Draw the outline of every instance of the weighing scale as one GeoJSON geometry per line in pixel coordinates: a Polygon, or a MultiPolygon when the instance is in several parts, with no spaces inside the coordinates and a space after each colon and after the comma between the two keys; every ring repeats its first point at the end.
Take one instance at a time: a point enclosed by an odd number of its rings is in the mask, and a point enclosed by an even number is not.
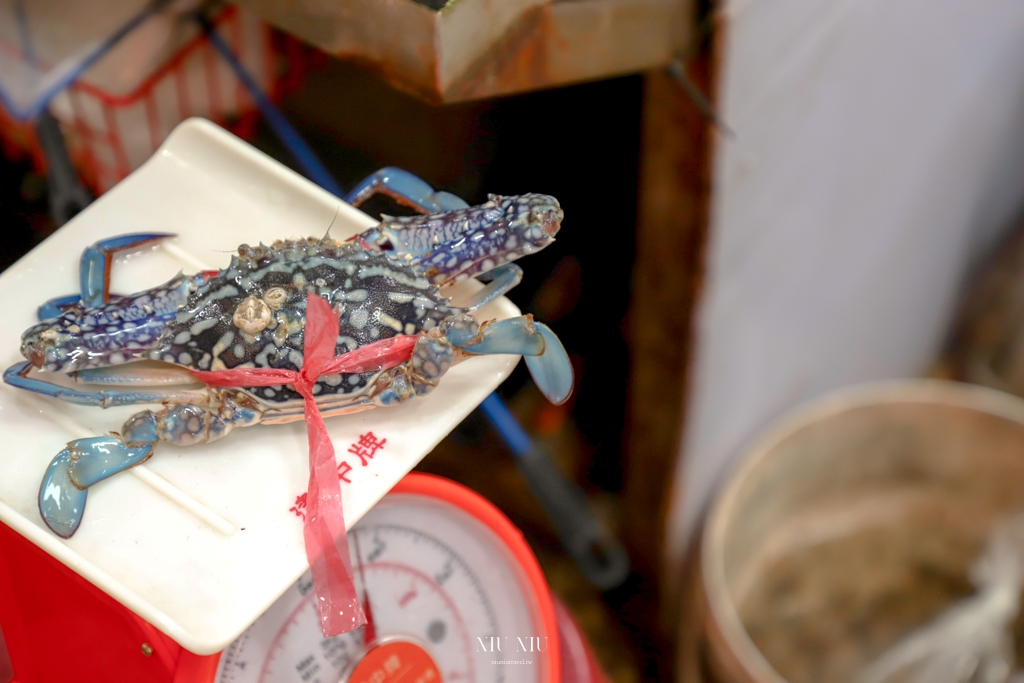
{"type": "MultiPolygon", "coordinates": [[[[71,539],[60,539],[43,526],[35,499],[44,467],[68,440],[115,430],[134,408],[95,409],[61,403],[2,386],[0,390],[0,473],[0,626],[6,646],[0,650],[0,682],[10,678],[11,664],[17,683],[62,680],[223,682],[256,665],[255,642],[269,637],[271,670],[293,650],[303,617],[305,559],[300,503],[308,472],[305,426],[302,422],[240,430],[219,442],[186,448],[162,447],[151,460],[92,488],[83,524],[71,539]],[[272,625],[283,609],[288,617],[272,625]]],[[[331,666],[354,682],[388,683],[396,662],[414,661],[424,682],[432,671],[446,680],[484,680],[474,647],[523,646],[548,637],[549,654],[535,657],[537,681],[559,681],[558,628],[543,579],[508,542],[515,530],[498,533],[505,550],[479,529],[492,529],[481,509],[426,501],[430,496],[407,482],[381,507],[374,507],[434,446],[508,376],[519,357],[486,355],[455,366],[429,398],[325,421],[340,458],[370,435],[383,449],[346,470],[341,491],[345,517],[359,550],[357,586],[368,593],[372,609],[381,594],[379,648],[359,655],[360,635],[343,636],[322,650],[323,662],[306,663],[298,680],[314,681],[331,666]],[[505,580],[525,587],[529,609],[509,604],[492,581],[504,575],[468,561],[489,539],[488,560],[504,558],[505,580]],[[414,590],[432,615],[426,624],[394,626],[396,603],[414,590]],[[491,616],[513,619],[513,631],[491,631],[491,616]],[[452,599],[448,584],[471,596],[472,608],[452,599]],[[392,580],[406,588],[401,596],[384,589],[392,580]],[[413,504],[424,506],[411,516],[398,513],[413,504]]],[[[175,232],[179,238],[114,264],[112,290],[127,293],[165,281],[182,269],[191,272],[224,266],[238,245],[327,232],[341,240],[376,222],[211,123],[191,119],[180,125],[151,159],[0,276],[0,289],[9,305],[0,334],[0,365],[17,362],[20,334],[33,322],[38,303],[76,290],[80,251],[99,239],[130,231],[175,232]]],[[[481,311],[483,318],[507,318],[520,312],[503,297],[481,311]]],[[[470,279],[451,290],[456,301],[481,285],[470,279]]]]}
{"type": "Polygon", "coordinates": [[[560,681],[557,627],[553,605],[542,572],[520,533],[496,508],[472,491],[442,478],[413,473],[405,478],[352,529],[349,536],[357,585],[369,606],[375,647],[366,648],[367,628],[322,641],[309,573],[287,591],[266,613],[221,655],[214,681],[218,683],[300,682],[305,671],[317,671],[309,680],[372,680],[374,672],[401,668],[395,660],[423,670],[408,680],[437,675],[439,681],[522,682],[560,681]]]}
{"type": "MultiPolygon", "coordinates": [[[[564,607],[552,600],[541,570],[520,532],[490,503],[462,485],[431,475],[410,473],[349,532],[357,584],[373,626],[323,640],[308,571],[222,653],[201,657],[186,651],[4,526],[0,528],[0,613],[13,656],[17,683],[62,679],[118,681],[172,681],[178,683],[402,683],[456,681],[523,683],[600,683],[605,680],[587,644],[564,607]],[[37,614],[26,604],[45,594],[37,614]],[[53,639],[53,629],[80,636],[53,639]],[[34,595],[32,600],[19,599],[15,587],[34,595]]],[[[11,661],[0,651],[0,681],[11,682],[11,661]]]]}

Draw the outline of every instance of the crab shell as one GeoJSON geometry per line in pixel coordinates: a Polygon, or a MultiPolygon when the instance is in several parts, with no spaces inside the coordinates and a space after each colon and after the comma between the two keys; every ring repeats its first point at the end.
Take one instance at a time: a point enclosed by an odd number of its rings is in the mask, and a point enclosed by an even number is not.
{"type": "MultiPolygon", "coordinates": [[[[243,245],[228,267],[199,287],[179,310],[175,320],[167,325],[163,343],[149,354],[149,358],[201,370],[216,370],[245,367],[297,370],[302,366],[307,292],[325,298],[340,318],[340,332],[336,345],[336,355],[351,351],[365,344],[399,334],[412,334],[431,330],[447,317],[462,311],[451,306],[435,285],[395,259],[365,249],[357,243],[310,239],[278,242],[269,247],[243,245]]],[[[312,389],[315,396],[361,394],[377,373],[323,376],[312,389]]],[[[299,395],[287,386],[253,388],[248,391],[267,404],[298,400],[299,395]]]]}

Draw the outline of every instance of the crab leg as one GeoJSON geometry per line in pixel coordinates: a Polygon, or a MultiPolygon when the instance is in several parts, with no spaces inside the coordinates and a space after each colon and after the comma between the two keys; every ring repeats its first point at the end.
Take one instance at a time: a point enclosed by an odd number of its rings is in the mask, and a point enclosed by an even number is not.
{"type": "Polygon", "coordinates": [[[219,440],[234,428],[259,424],[264,411],[255,400],[241,392],[211,390],[211,402],[202,404],[184,403],[166,405],[159,411],[143,411],[132,416],[122,425],[121,433],[73,440],[50,462],[40,486],[39,505],[41,516],[49,528],[62,537],[68,538],[76,531],[82,519],[88,487],[147,460],[152,456],[155,445],[161,441],[184,446],[219,440]]]}
{"type": "Polygon", "coordinates": [[[384,167],[362,181],[345,198],[346,202],[355,206],[360,205],[376,194],[383,194],[415,210],[429,214],[469,207],[465,201],[453,194],[442,191],[436,191],[426,182],[409,172],[395,167],[384,167]]]}
{"type": "Polygon", "coordinates": [[[48,320],[59,316],[63,313],[65,308],[78,304],[81,300],[81,295],[75,294],[53,298],[47,301],[38,307],[37,312],[37,316],[40,321],[48,320]]]}
{"type": "Polygon", "coordinates": [[[157,361],[137,361],[123,365],[94,368],[81,370],[71,373],[75,381],[81,383],[139,387],[172,386],[179,386],[197,383],[196,377],[188,370],[182,367],[157,361]]]}
{"type": "Polygon", "coordinates": [[[49,300],[39,307],[38,314],[40,320],[47,320],[60,315],[66,307],[79,303],[87,307],[95,306],[110,300],[110,271],[113,258],[116,253],[137,249],[174,236],[168,233],[134,233],[102,240],[85,249],[80,260],[80,295],[66,295],[49,300]]]}
{"type": "Polygon", "coordinates": [[[110,271],[113,257],[118,252],[134,250],[174,236],[168,233],[133,233],[102,240],[87,248],[83,253],[80,263],[80,280],[82,303],[88,307],[96,306],[109,300],[110,271]]]}
{"type": "Polygon", "coordinates": [[[512,262],[495,268],[487,273],[480,274],[476,278],[489,283],[485,287],[477,292],[461,306],[468,311],[476,311],[509,291],[521,282],[523,274],[522,268],[512,262]]]}
{"type": "Polygon", "coordinates": [[[190,403],[206,401],[207,389],[187,390],[166,390],[140,391],[136,389],[115,389],[90,392],[73,389],[34,377],[27,376],[32,367],[31,363],[25,361],[9,367],[4,373],[3,381],[12,386],[55,398],[74,404],[101,407],[155,403],[190,403]]]}
{"type": "Polygon", "coordinates": [[[553,332],[543,324],[535,323],[530,315],[480,324],[469,315],[456,315],[446,319],[436,328],[420,337],[409,361],[386,372],[378,381],[378,386],[371,397],[373,403],[384,406],[394,405],[413,397],[429,393],[453,363],[455,348],[472,355],[509,354],[523,355],[537,386],[552,403],[558,404],[567,400],[573,385],[573,370],[565,350],[553,332]]]}

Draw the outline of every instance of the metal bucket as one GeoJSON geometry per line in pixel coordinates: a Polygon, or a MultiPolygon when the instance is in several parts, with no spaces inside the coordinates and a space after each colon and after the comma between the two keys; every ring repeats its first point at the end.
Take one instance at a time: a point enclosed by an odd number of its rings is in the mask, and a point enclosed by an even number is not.
{"type": "Polygon", "coordinates": [[[820,400],[787,419],[759,440],[717,497],[705,526],[690,592],[698,609],[690,609],[680,654],[680,680],[725,683],[820,683],[854,681],[862,668],[911,631],[934,618],[953,603],[975,592],[967,572],[984,548],[994,524],[1024,509],[1024,400],[981,387],[923,380],[863,386],[820,400]]]}

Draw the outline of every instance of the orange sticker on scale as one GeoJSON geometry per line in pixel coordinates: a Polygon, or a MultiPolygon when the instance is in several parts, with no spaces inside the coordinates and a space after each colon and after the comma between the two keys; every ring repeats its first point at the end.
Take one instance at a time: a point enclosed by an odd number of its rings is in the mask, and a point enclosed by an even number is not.
{"type": "Polygon", "coordinates": [[[429,653],[418,644],[403,640],[394,640],[376,644],[356,663],[347,679],[347,683],[441,683],[442,679],[439,669],[429,653]]]}

